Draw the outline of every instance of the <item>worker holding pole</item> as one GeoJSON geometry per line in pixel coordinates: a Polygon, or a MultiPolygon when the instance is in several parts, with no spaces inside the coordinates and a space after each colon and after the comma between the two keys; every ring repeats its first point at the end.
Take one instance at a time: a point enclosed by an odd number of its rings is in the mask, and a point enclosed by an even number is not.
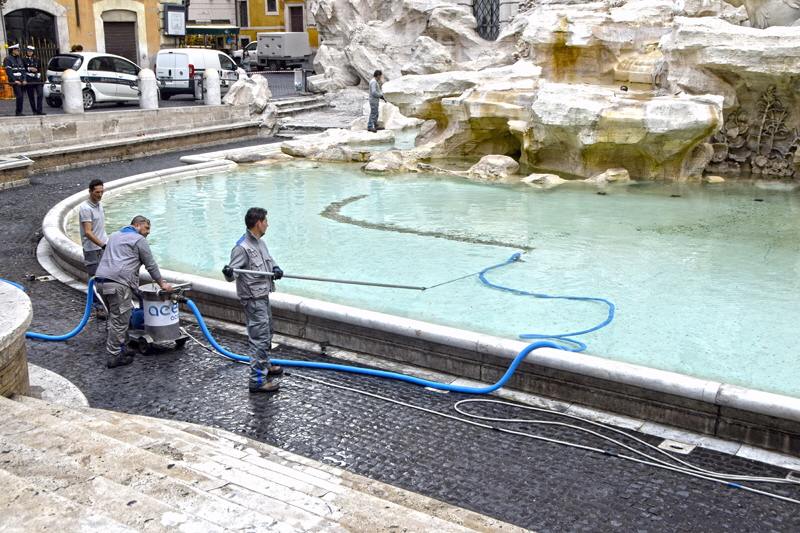
{"type": "Polygon", "coordinates": [[[250,393],[278,392],[279,384],[268,377],[282,374],[283,370],[280,366],[271,364],[270,359],[272,339],[274,330],[269,298],[269,293],[275,291],[275,280],[281,279],[283,272],[271,256],[262,238],[266,232],[268,225],[266,209],[255,207],[248,210],[245,216],[246,231],[232,249],[230,263],[221,269],[227,281],[236,281],[237,295],[244,309],[249,340],[248,353],[250,365],[249,388],[250,393]],[[234,272],[234,268],[251,271],[250,273],[234,272]]]}

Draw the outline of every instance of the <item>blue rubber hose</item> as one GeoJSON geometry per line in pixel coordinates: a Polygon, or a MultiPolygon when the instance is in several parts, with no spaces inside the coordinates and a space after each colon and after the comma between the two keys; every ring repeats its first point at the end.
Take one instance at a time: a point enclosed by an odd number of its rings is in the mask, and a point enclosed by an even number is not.
{"type": "MultiPolygon", "coordinates": [[[[500,388],[510,379],[517,367],[524,357],[533,350],[540,347],[547,347],[560,348],[558,344],[548,341],[540,341],[531,344],[521,351],[514,359],[503,377],[495,384],[484,387],[468,387],[452,385],[413,377],[397,373],[363,368],[345,365],[317,362],[271,359],[272,364],[281,365],[289,367],[298,367],[333,370],[381,377],[403,381],[441,390],[478,394],[487,394],[500,388]]],[[[213,339],[196,305],[190,300],[185,300],[186,304],[193,312],[203,333],[215,349],[225,356],[235,360],[245,362],[250,361],[248,357],[235,354],[224,349],[213,339]]]]}
{"type": "Polygon", "coordinates": [[[71,332],[64,335],[56,336],[42,334],[30,332],[26,332],[26,337],[36,339],[48,341],[61,341],[66,340],[76,335],[81,331],[88,321],[91,314],[92,305],[94,296],[94,279],[90,278],[88,286],[88,294],[84,314],[82,319],[78,326],[71,332]]]}
{"type": "Polygon", "coordinates": [[[496,268],[507,265],[520,259],[520,253],[515,253],[506,261],[502,263],[488,267],[479,273],[479,277],[482,282],[488,286],[518,294],[531,296],[548,299],[561,299],[587,301],[596,301],[604,303],[608,306],[608,314],[606,320],[600,324],[592,328],[580,331],[570,333],[555,335],[531,334],[521,334],[519,338],[532,339],[556,339],[576,344],[579,348],[573,349],[563,346],[558,347],[568,351],[578,352],[584,350],[587,346],[582,342],[568,337],[586,334],[602,328],[609,324],[613,320],[615,313],[615,305],[606,299],[587,297],[563,296],[553,296],[525,291],[501,286],[490,282],[486,279],[485,274],[489,271],[496,268]]]}
{"type": "Polygon", "coordinates": [[[0,279],[0,282],[3,282],[11,285],[17,288],[22,291],[26,290],[22,286],[8,280],[2,279],[0,279]]]}

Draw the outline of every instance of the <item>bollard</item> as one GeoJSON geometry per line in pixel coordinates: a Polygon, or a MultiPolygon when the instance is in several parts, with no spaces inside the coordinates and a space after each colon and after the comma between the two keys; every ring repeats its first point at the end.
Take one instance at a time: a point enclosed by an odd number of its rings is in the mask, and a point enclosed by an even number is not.
{"type": "Polygon", "coordinates": [[[209,68],[204,71],[203,75],[204,97],[204,105],[221,105],[221,96],[219,72],[215,69],[209,68]]]}
{"type": "Polygon", "coordinates": [[[200,101],[204,99],[204,93],[203,76],[202,72],[194,72],[193,79],[194,98],[196,101],[200,101]]]}
{"type": "Polygon", "coordinates": [[[157,80],[154,72],[150,69],[144,68],[139,73],[139,91],[140,95],[139,102],[140,109],[158,109],[158,93],[157,80]]]}
{"type": "Polygon", "coordinates": [[[300,68],[294,68],[294,86],[296,91],[301,92],[305,92],[306,88],[305,87],[306,83],[305,82],[305,73],[304,69],[300,68]]]}
{"type": "Polygon", "coordinates": [[[61,80],[61,88],[63,95],[63,109],[66,114],[84,114],[83,95],[83,84],[78,73],[72,69],[67,69],[62,73],[61,80]]]}

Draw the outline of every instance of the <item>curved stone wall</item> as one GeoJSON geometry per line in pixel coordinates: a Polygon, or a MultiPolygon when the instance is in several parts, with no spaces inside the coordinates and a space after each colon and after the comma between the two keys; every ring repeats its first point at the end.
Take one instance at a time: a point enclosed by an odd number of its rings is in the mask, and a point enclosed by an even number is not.
{"type": "Polygon", "coordinates": [[[33,313],[30,299],[23,291],[5,282],[0,282],[0,340],[0,396],[9,397],[15,394],[30,395],[30,389],[25,342],[25,333],[31,321],[33,313]]]}
{"type": "MultiPolygon", "coordinates": [[[[800,456],[800,399],[777,395],[693,377],[551,348],[540,348],[527,355],[507,384],[511,388],[543,396],[769,449],[800,456]]],[[[276,332],[290,336],[448,373],[463,379],[494,383],[500,379],[515,356],[526,347],[526,343],[281,293],[274,293],[271,299],[276,332]]],[[[242,324],[244,317],[233,285],[222,281],[162,269],[162,275],[172,283],[192,282],[192,290],[185,293],[206,316],[242,324]]],[[[43,231],[54,262],[73,278],[85,279],[80,245],[66,235],[65,222],[85,198],[85,193],[78,193],[56,205],[43,220],[43,231]]],[[[196,164],[106,182],[106,196],[155,182],[220,171],[237,165],[225,159],[252,150],[248,149],[182,158],[183,162],[196,164]]],[[[142,268],[141,283],[152,281],[142,268]]]]}

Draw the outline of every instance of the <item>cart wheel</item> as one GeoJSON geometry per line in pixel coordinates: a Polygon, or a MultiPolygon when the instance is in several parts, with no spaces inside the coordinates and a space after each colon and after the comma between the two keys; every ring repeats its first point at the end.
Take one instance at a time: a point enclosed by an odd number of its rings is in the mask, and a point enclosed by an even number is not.
{"type": "Polygon", "coordinates": [[[149,354],[151,350],[151,346],[149,342],[144,338],[140,338],[138,342],[138,347],[140,352],[144,355],[145,355],[149,354]]]}
{"type": "Polygon", "coordinates": [[[175,340],[176,348],[176,349],[180,349],[183,348],[186,343],[188,339],[186,338],[179,338],[175,340]]]}

